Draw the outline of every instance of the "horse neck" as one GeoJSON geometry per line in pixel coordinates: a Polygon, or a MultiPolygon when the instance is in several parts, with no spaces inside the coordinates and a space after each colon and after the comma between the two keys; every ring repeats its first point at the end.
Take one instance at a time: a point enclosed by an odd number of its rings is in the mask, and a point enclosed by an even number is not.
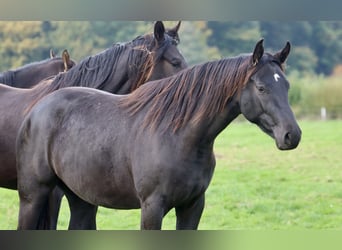
{"type": "MultiPolygon", "coordinates": [[[[130,48],[125,44],[117,45],[116,44],[118,53],[114,53],[117,51],[112,51],[112,47],[107,51],[111,54],[116,54],[114,60],[110,60],[111,68],[107,77],[102,82],[98,82],[95,88],[115,94],[126,94],[130,92],[129,80],[131,76],[129,75],[128,70],[129,66],[127,62],[128,60],[128,56],[130,48]]],[[[106,51],[103,52],[106,53],[106,51]]]]}
{"type": "Polygon", "coordinates": [[[5,81],[4,73],[0,73],[0,83],[5,84],[6,84],[5,81]]]}
{"type": "Polygon", "coordinates": [[[97,88],[98,89],[115,94],[127,94],[131,92],[132,85],[128,73],[126,69],[123,65],[118,65],[119,68],[114,72],[116,72],[115,74],[111,74],[105,81],[100,84],[97,88]]]}
{"type": "Polygon", "coordinates": [[[210,120],[206,119],[203,119],[194,125],[189,127],[187,133],[188,133],[187,137],[192,139],[194,144],[200,145],[202,143],[212,145],[217,136],[236,118],[241,114],[240,107],[237,94],[236,94],[230,100],[222,111],[214,115],[210,120]]]}
{"type": "Polygon", "coordinates": [[[12,71],[11,74],[11,80],[12,78],[11,86],[19,88],[29,88],[33,86],[39,82],[42,79],[50,75],[50,69],[48,68],[43,69],[41,68],[41,64],[33,64],[28,66],[19,68],[12,71]]]}
{"type": "Polygon", "coordinates": [[[129,94],[138,87],[141,82],[141,77],[144,77],[144,75],[138,75],[143,71],[139,70],[134,72],[130,69],[131,65],[128,62],[127,58],[129,53],[129,49],[127,49],[121,57],[121,58],[114,67],[114,69],[105,81],[99,87],[99,89],[115,94],[129,94]]]}
{"type": "Polygon", "coordinates": [[[13,71],[13,79],[12,86],[19,88],[29,88],[38,83],[38,80],[40,76],[39,72],[40,71],[35,68],[37,67],[32,67],[30,68],[21,68],[23,69],[13,71]]]}
{"type": "Polygon", "coordinates": [[[13,71],[6,71],[2,73],[0,73],[0,83],[7,84],[5,85],[13,86],[14,78],[15,75],[13,71]]]}
{"type": "Polygon", "coordinates": [[[140,57],[135,50],[137,50],[132,43],[130,43],[125,46],[125,49],[119,59],[114,66],[111,74],[103,85],[104,86],[103,90],[116,94],[128,94],[137,88],[142,84],[145,83],[150,71],[148,67],[145,68],[145,64],[148,65],[148,60],[140,60],[145,57],[140,57]],[[137,58],[137,61],[134,59],[137,58]]]}

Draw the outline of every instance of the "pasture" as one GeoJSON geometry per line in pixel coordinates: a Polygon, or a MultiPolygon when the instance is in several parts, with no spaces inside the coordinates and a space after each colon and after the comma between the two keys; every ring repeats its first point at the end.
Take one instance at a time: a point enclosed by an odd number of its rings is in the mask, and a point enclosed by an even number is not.
{"type": "MultiPolygon", "coordinates": [[[[212,180],[206,193],[206,205],[198,229],[207,230],[245,229],[249,230],[268,229],[342,229],[342,121],[298,121],[303,133],[301,142],[296,150],[290,151],[279,151],[276,147],[274,141],[255,126],[247,122],[234,122],[225,129],[215,141],[216,169],[212,180]]],[[[113,210],[100,207],[97,216],[97,226],[99,230],[119,229],[117,230],[139,229],[140,223],[140,210],[113,210]]],[[[18,212],[18,197],[17,192],[0,188],[0,229],[16,229],[18,212]]],[[[69,214],[67,203],[64,199],[59,219],[58,229],[67,229],[69,214]]],[[[163,229],[175,229],[174,209],[163,220],[163,229]]]]}

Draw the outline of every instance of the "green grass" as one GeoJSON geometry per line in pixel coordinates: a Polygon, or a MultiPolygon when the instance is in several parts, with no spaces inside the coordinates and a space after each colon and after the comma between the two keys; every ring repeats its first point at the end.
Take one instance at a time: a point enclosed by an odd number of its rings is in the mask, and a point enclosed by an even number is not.
{"type": "MultiPolygon", "coordinates": [[[[274,141],[255,126],[246,122],[233,122],[217,139],[215,145],[217,164],[213,179],[206,193],[206,203],[200,224],[198,229],[342,229],[342,121],[301,121],[300,125],[303,131],[302,140],[298,148],[292,151],[277,151],[274,141]]],[[[98,229],[139,229],[140,219],[140,210],[115,210],[100,208],[97,217],[98,229]]],[[[17,192],[4,189],[0,189],[0,229],[15,229],[17,224],[18,204],[17,192]]],[[[69,214],[66,201],[64,201],[58,227],[60,229],[67,229],[69,214]]],[[[163,229],[175,229],[174,209],[163,220],[163,229]]]]}

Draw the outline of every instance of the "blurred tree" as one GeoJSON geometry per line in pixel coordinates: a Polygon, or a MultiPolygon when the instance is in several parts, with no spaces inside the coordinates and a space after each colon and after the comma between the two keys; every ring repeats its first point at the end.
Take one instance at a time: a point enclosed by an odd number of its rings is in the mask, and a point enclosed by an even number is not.
{"type": "Polygon", "coordinates": [[[53,31],[57,28],[53,25],[52,25],[51,21],[43,21],[41,25],[42,32],[48,34],[48,33],[53,31]]]}
{"type": "Polygon", "coordinates": [[[93,55],[113,45],[114,43],[131,41],[132,40],[139,35],[153,32],[153,23],[140,21],[136,22],[128,21],[77,21],[69,22],[63,21],[53,22],[56,27],[56,30],[50,33],[50,37],[51,45],[58,50],[68,49],[71,55],[71,57],[79,61],[88,56],[93,55]]]}
{"type": "Polygon", "coordinates": [[[292,49],[291,54],[288,59],[287,63],[287,69],[289,69],[289,71],[298,71],[301,75],[306,74],[311,74],[315,73],[316,67],[317,67],[318,59],[314,51],[308,47],[302,46],[294,46],[292,49]]]}
{"type": "Polygon", "coordinates": [[[103,49],[106,45],[106,40],[96,34],[90,22],[80,21],[74,21],[70,22],[66,21],[59,21],[51,23],[57,28],[49,34],[50,46],[53,49],[57,51],[61,51],[65,49],[69,51],[71,57],[76,60],[79,61],[89,55],[95,54],[103,49]]]}
{"type": "Polygon", "coordinates": [[[24,64],[34,61],[40,60],[49,56],[49,49],[46,43],[46,37],[43,33],[41,24],[43,22],[33,21],[18,21],[14,22],[0,21],[0,37],[1,41],[0,54],[1,59],[0,64],[0,71],[4,71],[13,68],[18,67],[24,64]]]}
{"type": "Polygon", "coordinates": [[[183,22],[181,26],[179,31],[180,41],[179,48],[183,54],[189,65],[198,64],[207,61],[216,59],[220,59],[221,57],[219,50],[214,46],[208,45],[207,40],[211,34],[211,30],[209,30],[205,21],[197,21],[195,22],[183,22]]]}
{"type": "Polygon", "coordinates": [[[342,21],[333,21],[329,22],[325,21],[307,22],[308,21],[292,22],[279,22],[273,21],[271,22],[260,22],[261,32],[267,42],[271,48],[276,49],[279,44],[283,43],[287,40],[291,41],[294,48],[289,59],[293,69],[304,71],[305,70],[319,74],[324,73],[322,74],[330,75],[333,69],[338,63],[342,63],[342,21]]]}
{"type": "Polygon", "coordinates": [[[231,56],[235,56],[242,53],[248,53],[252,51],[256,43],[261,37],[259,25],[259,22],[255,21],[241,22],[243,21],[226,22],[208,21],[208,28],[212,30],[212,32],[208,38],[208,44],[211,46],[216,46],[220,51],[223,57],[231,56]]]}
{"type": "MultiPolygon", "coordinates": [[[[293,22],[267,21],[237,21],[233,22],[229,21],[222,22],[212,21],[183,21],[179,33],[181,41],[179,47],[190,65],[222,57],[233,56],[243,53],[251,53],[256,43],[261,37],[265,37],[265,46],[267,50],[278,51],[288,39],[293,46],[291,54],[288,61],[289,71],[293,70],[311,73],[330,74],[336,65],[342,64],[342,21],[323,21],[309,22],[305,21],[293,22]]],[[[153,32],[153,22],[141,21],[137,22],[127,21],[41,21],[28,22],[24,21],[0,21],[0,37],[2,45],[0,49],[0,71],[20,66],[27,63],[48,58],[51,47],[58,55],[64,48],[68,49],[72,58],[78,61],[89,55],[93,55],[109,47],[114,43],[129,41],[142,34],[153,32]]],[[[165,22],[165,27],[172,27],[178,22],[165,22]]]]}
{"type": "Polygon", "coordinates": [[[309,22],[304,21],[296,22],[290,21],[292,22],[268,21],[261,21],[260,24],[261,34],[265,39],[267,46],[274,50],[279,50],[286,41],[290,41],[294,46],[308,46],[312,35],[312,27],[309,22]]]}
{"type": "Polygon", "coordinates": [[[313,29],[313,35],[311,40],[313,48],[318,58],[318,63],[316,69],[316,73],[322,73],[327,75],[331,74],[335,66],[342,63],[342,21],[317,21],[312,23],[313,29]]]}

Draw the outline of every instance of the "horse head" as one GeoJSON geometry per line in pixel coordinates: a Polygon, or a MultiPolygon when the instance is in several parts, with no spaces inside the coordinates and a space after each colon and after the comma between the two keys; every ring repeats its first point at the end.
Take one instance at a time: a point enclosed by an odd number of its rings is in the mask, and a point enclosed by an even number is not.
{"type": "Polygon", "coordinates": [[[155,66],[150,76],[149,80],[153,80],[162,78],[170,76],[187,67],[187,64],[183,56],[178,49],[177,46],[180,40],[179,38],[178,31],[180,27],[181,21],[174,27],[170,29],[165,29],[163,22],[157,21],[154,26],[154,31],[153,35],[155,42],[156,46],[152,50],[155,54],[155,60],[154,64],[155,66]]]}
{"type": "Polygon", "coordinates": [[[240,108],[243,115],[250,121],[258,125],[262,130],[275,139],[277,147],[282,150],[289,150],[297,147],[301,138],[301,131],[296,121],[288,101],[288,91],[290,85],[284,74],[284,64],[290,52],[290,44],[288,41],[282,50],[274,54],[264,53],[263,40],[260,40],[256,45],[253,54],[251,58],[250,67],[255,67],[254,71],[242,90],[240,98],[240,108]]]}

